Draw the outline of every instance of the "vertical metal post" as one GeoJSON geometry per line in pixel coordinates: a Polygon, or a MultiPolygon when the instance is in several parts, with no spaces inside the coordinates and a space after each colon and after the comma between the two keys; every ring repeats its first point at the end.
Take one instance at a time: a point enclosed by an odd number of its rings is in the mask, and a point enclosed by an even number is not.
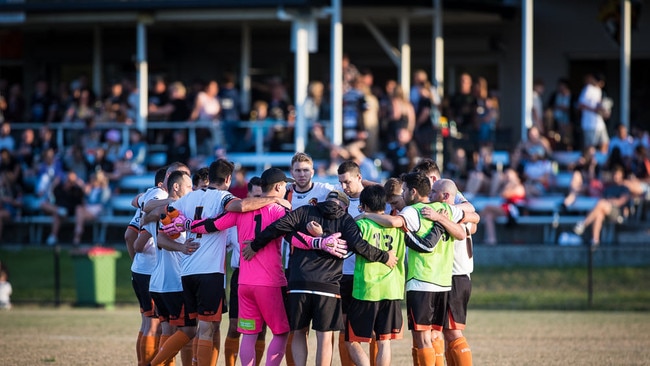
{"type": "Polygon", "coordinates": [[[250,76],[251,54],[251,30],[250,25],[246,22],[242,23],[241,37],[240,78],[241,100],[241,114],[249,113],[251,108],[251,80],[250,76]]]}
{"type": "Polygon", "coordinates": [[[433,29],[433,66],[432,75],[433,85],[436,89],[441,101],[445,91],[444,76],[444,49],[442,4],[442,0],[433,0],[434,6],[433,29]]]}
{"type": "Polygon", "coordinates": [[[400,71],[399,75],[400,83],[405,95],[409,95],[410,91],[411,57],[411,52],[409,34],[409,19],[404,15],[399,21],[399,40],[401,57],[400,64],[400,71]]]}
{"type": "Polygon", "coordinates": [[[138,81],[137,79],[139,99],[138,100],[138,110],[136,126],[141,132],[145,133],[148,114],[148,72],[147,49],[147,44],[146,25],[144,19],[139,19],[137,25],[137,71],[138,81]]]}
{"type": "Polygon", "coordinates": [[[295,152],[304,152],[306,144],[307,134],[307,129],[304,110],[304,106],[307,95],[308,82],[309,76],[309,53],[308,44],[309,34],[308,19],[304,17],[299,17],[295,19],[292,29],[295,33],[295,103],[296,107],[295,136],[295,152]]]}
{"type": "Polygon", "coordinates": [[[533,97],[532,93],[533,53],[533,0],[522,0],[522,64],[521,87],[522,89],[521,94],[522,98],[521,103],[521,140],[524,141],[527,137],[527,129],[532,126],[532,101],[533,97]]]}
{"type": "Polygon", "coordinates": [[[331,89],[331,101],[332,121],[331,125],[332,131],[332,142],[336,145],[342,145],[342,93],[343,85],[342,66],[343,32],[341,18],[341,4],[342,0],[332,0],[331,35],[331,89]]]}
{"type": "Polygon", "coordinates": [[[103,92],[102,76],[103,62],[102,45],[103,47],[102,38],[102,31],[100,26],[96,25],[93,30],[93,69],[92,76],[93,90],[96,96],[99,98],[102,96],[103,92]]]}
{"type": "Polygon", "coordinates": [[[630,0],[621,0],[620,38],[620,77],[621,81],[620,100],[620,123],[624,124],[629,130],[630,124],[629,118],[630,100],[630,77],[631,55],[631,4],[630,0]]]}

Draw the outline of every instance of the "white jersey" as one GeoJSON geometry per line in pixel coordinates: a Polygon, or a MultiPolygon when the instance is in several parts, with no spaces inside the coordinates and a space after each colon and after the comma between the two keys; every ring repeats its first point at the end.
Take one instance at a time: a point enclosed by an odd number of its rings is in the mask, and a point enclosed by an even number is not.
{"type": "MultiPolygon", "coordinates": [[[[225,274],[225,268],[226,248],[228,237],[228,231],[224,232],[219,232],[204,234],[199,237],[195,233],[190,233],[188,237],[199,243],[199,248],[192,255],[184,256],[181,266],[181,276],[199,274],[220,273],[225,274]]],[[[223,213],[230,202],[237,198],[229,192],[209,187],[209,188],[194,191],[187,194],[170,205],[180,211],[185,217],[190,218],[200,219],[216,217],[223,213]]]]}
{"type": "MultiPolygon", "coordinates": [[[[464,240],[455,240],[454,245],[454,258],[452,270],[452,275],[470,275],[473,271],[473,252],[471,235],[467,233],[467,238],[464,240]]],[[[466,229],[466,233],[470,231],[472,223],[460,224],[466,229]]]]}
{"type": "MultiPolygon", "coordinates": [[[[164,249],[158,248],[156,265],[151,275],[149,288],[150,292],[164,293],[175,292],[179,292],[183,291],[181,279],[181,262],[184,256],[182,252],[174,251],[169,251],[164,249]]],[[[185,243],[186,233],[183,232],[175,241],[181,244],[185,243]]]]}
{"type": "MultiPolygon", "coordinates": [[[[149,239],[142,252],[136,252],[132,263],[131,270],[132,272],[142,274],[151,275],[156,265],[156,249],[153,240],[149,239]]],[[[157,199],[163,199],[167,198],[167,192],[157,186],[149,189],[142,195],[138,199],[138,204],[140,212],[148,200],[157,199]]],[[[138,219],[138,226],[140,222],[138,219]]]]}
{"type": "MultiPolygon", "coordinates": [[[[353,275],[354,273],[356,256],[357,255],[353,254],[348,257],[344,259],[343,268],[343,275],[353,275]]],[[[348,196],[350,203],[348,209],[348,213],[354,218],[362,213],[359,209],[360,198],[353,198],[348,196]]],[[[336,188],[342,190],[340,186],[336,188]]]]}
{"type": "Polygon", "coordinates": [[[240,258],[240,246],[238,242],[238,236],[237,227],[235,226],[228,229],[228,243],[227,247],[230,252],[231,250],[231,268],[236,269],[234,268],[239,268],[240,258]]]}
{"type": "MultiPolygon", "coordinates": [[[[407,206],[398,214],[403,217],[406,223],[407,229],[414,232],[418,231],[420,227],[420,215],[418,211],[411,206],[407,206]]],[[[451,290],[449,289],[451,288],[438,286],[427,282],[419,281],[415,279],[411,279],[406,284],[406,291],[442,292],[451,290]]],[[[450,205],[452,216],[452,221],[457,223],[463,219],[464,215],[462,210],[450,205]]]]}

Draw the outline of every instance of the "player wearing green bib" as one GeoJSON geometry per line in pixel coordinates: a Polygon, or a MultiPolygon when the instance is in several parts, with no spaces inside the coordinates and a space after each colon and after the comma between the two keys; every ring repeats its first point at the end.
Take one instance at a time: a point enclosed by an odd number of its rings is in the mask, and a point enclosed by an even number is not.
{"type": "MultiPolygon", "coordinates": [[[[346,323],[345,338],[347,348],[354,363],[359,366],[370,365],[370,359],[361,346],[361,342],[370,342],[373,338],[377,341],[378,351],[376,357],[376,365],[391,365],[391,359],[390,340],[402,338],[403,321],[401,311],[401,301],[404,297],[405,251],[404,232],[398,228],[384,227],[369,219],[364,218],[357,222],[364,240],[381,250],[394,251],[398,259],[397,266],[390,268],[384,265],[371,262],[361,257],[357,257],[355,265],[352,298],[349,305],[346,323]]],[[[385,190],[379,185],[366,187],[361,193],[359,208],[364,211],[383,214],[386,205],[385,190]]]]}

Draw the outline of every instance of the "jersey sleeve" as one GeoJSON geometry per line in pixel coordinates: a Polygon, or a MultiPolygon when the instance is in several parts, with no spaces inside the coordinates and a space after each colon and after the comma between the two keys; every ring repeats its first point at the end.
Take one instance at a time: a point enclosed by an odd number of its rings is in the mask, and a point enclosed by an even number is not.
{"type": "Polygon", "coordinates": [[[418,212],[414,207],[410,206],[405,206],[399,214],[399,215],[403,217],[406,223],[407,229],[414,232],[418,231],[420,227],[420,216],[418,212]]]}

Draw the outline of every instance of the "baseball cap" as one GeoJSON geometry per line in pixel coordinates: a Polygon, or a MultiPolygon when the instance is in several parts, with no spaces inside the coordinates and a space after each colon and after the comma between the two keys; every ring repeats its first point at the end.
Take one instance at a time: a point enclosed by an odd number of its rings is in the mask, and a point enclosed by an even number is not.
{"type": "Polygon", "coordinates": [[[347,208],[350,204],[350,202],[348,196],[343,192],[337,190],[333,190],[328,193],[327,198],[328,199],[329,199],[333,198],[338,200],[343,203],[347,208]]]}
{"type": "Polygon", "coordinates": [[[277,168],[269,168],[262,173],[261,178],[261,185],[264,186],[268,186],[268,185],[280,182],[294,182],[295,180],[291,178],[287,177],[283,171],[277,168]]]}

